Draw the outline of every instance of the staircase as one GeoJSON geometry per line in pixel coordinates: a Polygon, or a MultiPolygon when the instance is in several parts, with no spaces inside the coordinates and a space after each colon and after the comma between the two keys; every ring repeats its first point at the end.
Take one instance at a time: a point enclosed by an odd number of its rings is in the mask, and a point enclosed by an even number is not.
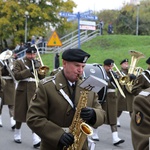
{"type": "MultiPolygon", "coordinates": [[[[65,37],[60,38],[61,42],[62,42],[62,46],[60,47],[46,47],[45,49],[45,53],[53,53],[60,52],[58,53],[65,51],[66,49],[73,48],[77,48],[79,46],[78,31],[79,30],[76,30],[72,32],[67,35],[63,36],[65,37]]],[[[94,31],[82,30],[80,30],[80,45],[94,38],[99,35],[100,35],[99,29],[98,29],[94,31]]]]}
{"type": "MultiPolygon", "coordinates": [[[[60,53],[66,50],[67,49],[71,48],[75,48],[79,47],[79,41],[78,34],[78,30],[76,30],[72,32],[67,35],[63,36],[65,37],[60,38],[61,42],[62,42],[62,46],[60,47],[47,47],[47,41],[46,43],[42,43],[42,47],[37,46],[39,47],[38,48],[41,54],[44,53],[55,53],[59,52],[60,53]]],[[[100,35],[100,33],[99,29],[97,29],[93,31],[85,30],[80,30],[80,46],[85,42],[86,42],[94,38],[99,35],[100,35]]],[[[24,56],[26,52],[26,49],[20,52],[16,53],[16,55],[20,56],[19,58],[25,57],[24,56]]]]}

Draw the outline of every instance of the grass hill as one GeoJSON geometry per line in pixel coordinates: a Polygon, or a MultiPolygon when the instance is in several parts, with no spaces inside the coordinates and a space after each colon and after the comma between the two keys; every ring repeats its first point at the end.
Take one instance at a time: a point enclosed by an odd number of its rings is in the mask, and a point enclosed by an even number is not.
{"type": "MultiPolygon", "coordinates": [[[[103,61],[108,58],[110,58],[114,60],[119,69],[120,69],[120,61],[126,58],[128,58],[130,63],[131,59],[131,55],[129,53],[130,50],[133,50],[141,52],[145,55],[145,58],[140,59],[137,65],[145,69],[147,69],[147,65],[145,62],[148,57],[150,57],[150,36],[142,36],[124,35],[102,35],[104,36],[99,36],[81,45],[81,49],[85,50],[87,52],[92,55],[91,56],[87,63],[98,63],[103,64],[103,61]]],[[[50,67],[50,70],[52,70],[54,65],[54,54],[44,54],[41,56],[44,64],[50,67]]],[[[60,55],[60,63],[61,61],[61,53],[60,55]]]]}

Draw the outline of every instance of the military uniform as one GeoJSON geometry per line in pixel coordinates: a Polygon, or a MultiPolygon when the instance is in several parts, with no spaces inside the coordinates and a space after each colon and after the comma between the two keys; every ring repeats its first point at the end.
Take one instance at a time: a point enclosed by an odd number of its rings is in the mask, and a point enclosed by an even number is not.
{"type": "MultiPolygon", "coordinates": [[[[14,112],[14,108],[15,92],[15,82],[9,72],[7,67],[5,65],[3,61],[2,62],[1,60],[0,65],[2,68],[1,73],[2,71],[2,79],[5,80],[5,87],[4,85],[2,89],[1,87],[0,94],[0,96],[2,100],[1,104],[0,113],[1,115],[2,111],[3,105],[8,105],[10,118],[11,126],[13,130],[15,126],[15,122],[13,118],[14,112]]],[[[8,62],[6,62],[9,68],[11,69],[8,62]]],[[[6,59],[5,61],[7,61],[6,59]]]]}
{"type": "MultiPolygon", "coordinates": [[[[133,104],[134,95],[133,94],[128,92],[125,86],[126,85],[122,85],[121,87],[126,97],[124,98],[120,93],[119,91],[117,96],[118,100],[118,111],[127,111],[132,112],[132,104],[133,106],[132,102],[133,104]]],[[[121,69],[121,73],[123,73],[125,75],[129,74],[128,73],[128,69],[121,69]]]]}
{"type": "Polygon", "coordinates": [[[146,70],[142,73],[142,74],[137,77],[137,78],[134,82],[132,90],[132,94],[137,95],[144,89],[145,89],[150,87],[150,69],[146,70]]]}
{"type": "MultiPolygon", "coordinates": [[[[62,137],[66,140],[63,135],[73,134],[68,131],[69,127],[71,126],[77,105],[79,102],[80,97],[80,93],[83,89],[80,88],[79,85],[82,81],[79,79],[75,80],[75,92],[72,90],[68,80],[65,74],[67,69],[69,69],[67,65],[79,62],[84,64],[89,56],[90,55],[79,49],[69,49],[64,52],[62,56],[63,61],[64,65],[63,70],[59,71],[54,77],[48,77],[44,79],[39,84],[38,89],[31,102],[27,115],[27,123],[30,128],[41,137],[41,150],[61,150],[63,149],[61,141],[62,137]],[[69,96],[70,102],[68,99],[69,96]],[[73,102],[73,106],[71,105],[73,102]],[[70,62],[73,61],[73,63],[70,62]]],[[[86,109],[91,110],[95,113],[95,117],[93,127],[97,127],[103,124],[105,117],[105,113],[98,102],[98,94],[91,91],[88,94],[87,105],[86,109]]],[[[86,141],[82,149],[83,150],[88,150],[88,144],[86,141]]],[[[69,145],[72,144],[72,142],[69,142],[69,145]]],[[[72,139],[71,137],[67,139],[72,139]]],[[[82,113],[78,114],[81,115],[82,113]]]]}
{"type": "MultiPolygon", "coordinates": [[[[68,84],[65,79],[62,73],[62,71],[61,71],[57,74],[55,79],[45,79],[39,84],[39,91],[41,91],[35,94],[30,106],[28,113],[27,120],[28,125],[43,139],[41,145],[41,150],[50,150],[48,149],[54,150],[58,149],[58,144],[60,137],[64,131],[62,128],[67,128],[71,125],[74,114],[74,110],[69,104],[59,91],[61,89],[63,89],[66,94],[70,96],[70,94],[68,88],[68,84]],[[34,120],[35,116],[36,113],[36,119],[37,120],[34,120]],[[36,122],[36,126],[34,126],[35,121],[36,122]],[[36,107],[40,108],[41,109],[36,109],[36,107]],[[54,85],[53,81],[54,80],[55,84],[54,85]],[[34,111],[34,114],[31,113],[34,111]]],[[[98,97],[92,92],[91,91],[88,95],[88,102],[87,106],[90,107],[94,107],[95,113],[96,111],[97,120],[95,124],[94,123],[94,127],[97,127],[103,124],[104,118],[104,112],[101,107],[96,98],[98,97]]],[[[80,95],[81,88],[78,86],[76,86],[75,99],[75,105],[77,105],[80,95]]],[[[76,84],[78,85],[80,82],[79,80],[76,84]]],[[[84,148],[84,150],[88,149],[84,148]]]]}
{"type": "MultiPolygon", "coordinates": [[[[26,122],[26,115],[30,101],[35,92],[36,88],[36,81],[33,72],[30,71],[30,69],[32,66],[32,65],[31,61],[27,58],[25,56],[25,58],[18,60],[16,60],[15,65],[13,70],[15,78],[15,79],[19,81],[16,91],[15,106],[14,115],[14,119],[17,121],[22,122],[26,122]]],[[[39,74],[39,78],[41,79],[45,77],[44,76],[40,76],[39,74]]]]}
{"type": "MultiPolygon", "coordinates": [[[[36,49],[35,47],[29,47],[26,52],[26,57],[22,58],[24,59],[16,60],[13,71],[16,80],[19,81],[16,89],[15,104],[14,114],[14,118],[16,121],[16,128],[14,134],[14,141],[17,143],[21,143],[21,126],[22,122],[26,122],[26,116],[29,104],[35,92],[39,81],[38,80],[43,78],[46,76],[44,75],[40,75],[37,70],[39,66],[37,65],[36,67],[36,64],[41,64],[38,62],[35,63],[36,49]]],[[[40,138],[34,133],[32,133],[33,145],[34,148],[36,148],[40,146],[40,138]]]]}
{"type": "Polygon", "coordinates": [[[143,92],[138,93],[140,94],[136,96],[135,97],[133,104],[133,111],[131,121],[131,130],[132,140],[133,146],[135,150],[149,150],[149,146],[150,130],[150,88],[146,89],[141,91],[143,92]]]}
{"type": "Polygon", "coordinates": [[[106,114],[105,124],[107,124],[111,126],[112,135],[113,143],[115,146],[124,142],[124,140],[120,139],[118,135],[117,128],[117,115],[118,105],[117,96],[118,88],[115,81],[113,80],[116,78],[116,74],[112,71],[112,68],[114,64],[114,61],[111,59],[106,59],[104,62],[104,69],[106,70],[108,78],[108,85],[107,89],[106,102],[102,104],[102,108],[105,110],[106,114]]]}

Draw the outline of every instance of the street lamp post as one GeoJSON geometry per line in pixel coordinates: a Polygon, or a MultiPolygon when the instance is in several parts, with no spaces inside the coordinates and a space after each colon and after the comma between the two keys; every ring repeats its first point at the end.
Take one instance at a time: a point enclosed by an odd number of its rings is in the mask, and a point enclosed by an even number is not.
{"type": "Polygon", "coordinates": [[[26,44],[27,40],[27,21],[29,14],[29,12],[27,11],[25,11],[25,37],[24,41],[26,44]]]}
{"type": "Polygon", "coordinates": [[[137,21],[136,30],[136,34],[138,37],[138,33],[139,23],[139,12],[140,2],[138,1],[136,5],[137,5],[137,21]]]}

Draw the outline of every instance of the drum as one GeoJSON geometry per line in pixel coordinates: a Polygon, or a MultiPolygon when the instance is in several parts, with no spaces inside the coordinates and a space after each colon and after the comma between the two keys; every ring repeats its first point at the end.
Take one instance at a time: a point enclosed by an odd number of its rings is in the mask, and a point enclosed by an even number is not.
{"type": "MultiPolygon", "coordinates": [[[[98,64],[86,64],[84,68],[83,77],[84,78],[86,78],[91,75],[95,76],[104,80],[107,81],[107,74],[105,70],[102,65],[98,64]]],[[[105,102],[106,101],[107,87],[107,86],[103,87],[98,93],[99,99],[99,103],[101,103],[101,104],[105,102]]]]}

